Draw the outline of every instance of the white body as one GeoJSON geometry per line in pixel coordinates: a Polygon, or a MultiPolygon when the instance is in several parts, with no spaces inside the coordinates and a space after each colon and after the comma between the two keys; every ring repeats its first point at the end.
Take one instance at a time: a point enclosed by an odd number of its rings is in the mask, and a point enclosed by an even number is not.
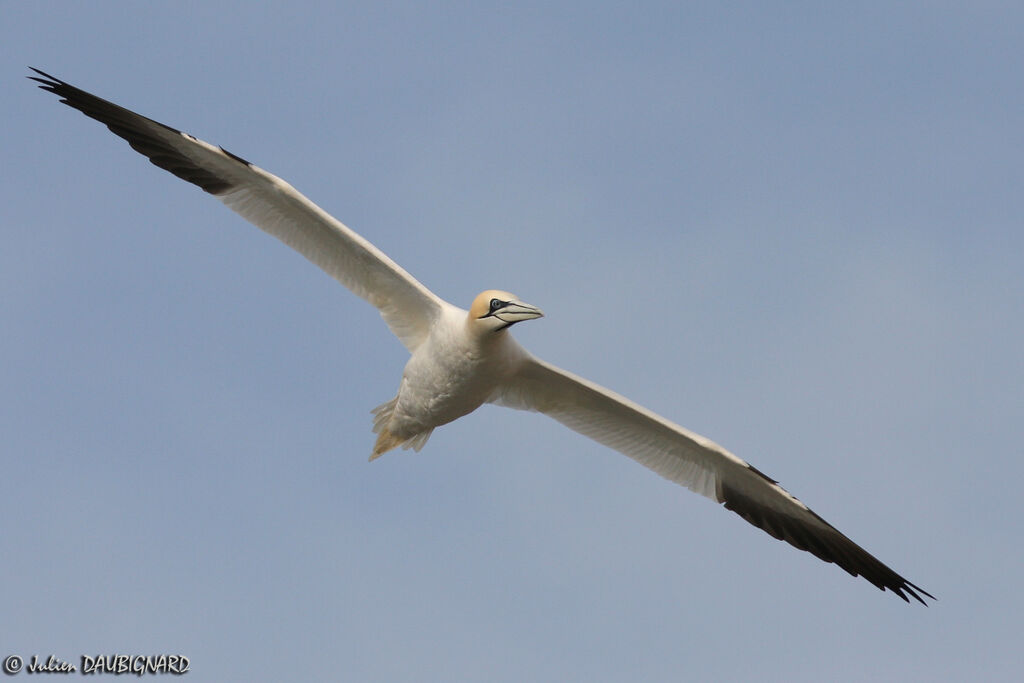
{"type": "MultiPolygon", "coordinates": [[[[386,440],[381,444],[404,445],[419,450],[435,427],[446,424],[473,411],[492,397],[518,370],[529,356],[509,334],[476,330],[467,310],[446,304],[425,339],[413,352],[404,369],[396,398],[377,409],[378,433],[386,429],[397,441],[386,440]]],[[[386,451],[388,447],[379,452],[375,447],[374,457],[386,451]]]]}
{"type": "Polygon", "coordinates": [[[101,122],[156,165],[214,195],[258,227],[282,240],[375,307],[411,353],[396,397],[375,410],[374,430],[379,435],[370,459],[398,446],[421,449],[433,429],[469,413],[486,401],[547,414],[572,429],[621,452],[667,478],[717,502],[769,533],[867,580],[879,588],[891,590],[905,600],[930,595],[888,568],[755,468],[713,442],[691,432],[613,392],[531,356],[510,337],[507,327],[542,315],[540,311],[506,292],[491,290],[478,295],[468,311],[443,301],[367,241],[317,206],[283,180],[215,146],[130,111],[38,71],[40,87],[61,97],[64,103],[101,122]]]}

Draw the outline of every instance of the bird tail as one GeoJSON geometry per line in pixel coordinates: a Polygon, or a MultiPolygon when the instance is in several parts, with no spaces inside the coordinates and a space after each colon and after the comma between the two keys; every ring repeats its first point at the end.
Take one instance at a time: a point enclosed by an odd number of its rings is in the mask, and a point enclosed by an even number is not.
{"type": "Polygon", "coordinates": [[[395,435],[385,428],[381,428],[378,433],[378,437],[375,444],[369,459],[371,461],[379,457],[388,451],[402,444],[404,440],[395,435]]]}
{"type": "Polygon", "coordinates": [[[371,411],[374,416],[373,421],[373,432],[377,434],[381,434],[386,431],[386,426],[392,416],[397,403],[398,396],[378,406],[371,411]]]}
{"type": "Polygon", "coordinates": [[[418,452],[425,445],[433,430],[429,429],[409,437],[398,436],[389,430],[388,426],[397,403],[397,397],[373,409],[374,421],[373,432],[379,435],[369,459],[371,461],[391,450],[400,446],[405,449],[412,449],[418,452]]]}

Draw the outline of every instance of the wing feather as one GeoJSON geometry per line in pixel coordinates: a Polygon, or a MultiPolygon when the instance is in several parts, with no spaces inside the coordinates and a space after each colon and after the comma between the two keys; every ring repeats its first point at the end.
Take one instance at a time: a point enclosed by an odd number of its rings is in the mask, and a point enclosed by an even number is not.
{"type": "Polygon", "coordinates": [[[544,413],[577,432],[624,454],[668,479],[725,506],[768,534],[840,567],[854,576],[861,576],[882,590],[889,589],[907,602],[909,596],[924,604],[922,596],[933,597],[886,566],[836,529],[760,471],[715,443],[682,427],[603,387],[535,358],[531,357],[524,361],[517,373],[490,401],[501,405],[544,413]]]}
{"type": "MultiPolygon", "coordinates": [[[[933,596],[888,568],[751,465],[721,447],[600,386],[537,359],[528,358],[512,380],[491,401],[511,407],[542,412],[578,432],[627,455],[661,475],[721,504],[776,538],[808,552],[907,600],[933,596]]],[[[74,87],[35,68],[40,87],[61,97],[62,102],[101,122],[152,163],[220,198],[226,205],[263,230],[283,241],[378,309],[391,329],[411,351],[421,343],[446,304],[368,241],[339,222],[283,180],[229,152],[74,87]]]]}
{"type": "Polygon", "coordinates": [[[212,194],[253,224],[290,246],[355,293],[378,308],[386,323],[411,352],[426,337],[444,302],[368,241],[328,214],[282,179],[225,150],[100,98],[34,68],[39,77],[29,77],[41,84],[41,88],[58,95],[63,103],[102,123],[156,165],[212,194]]]}

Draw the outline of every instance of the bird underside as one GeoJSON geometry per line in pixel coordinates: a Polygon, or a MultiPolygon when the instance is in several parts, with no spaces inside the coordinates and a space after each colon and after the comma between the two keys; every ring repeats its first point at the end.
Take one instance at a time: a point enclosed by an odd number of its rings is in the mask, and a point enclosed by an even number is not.
{"type": "Polygon", "coordinates": [[[373,432],[378,436],[369,460],[374,460],[392,449],[400,447],[406,450],[410,449],[419,452],[427,442],[433,430],[432,428],[409,437],[398,435],[390,431],[388,427],[398,400],[398,396],[378,406],[371,411],[374,416],[373,425],[373,432]]]}
{"type": "Polygon", "coordinates": [[[105,125],[155,165],[213,195],[261,229],[290,246],[376,308],[411,353],[397,397],[373,409],[373,432],[378,435],[369,460],[396,448],[422,450],[434,428],[466,415],[485,402],[546,414],[576,432],[620,452],[657,473],[720,504],[767,533],[894,594],[906,601],[933,597],[867,552],[758,470],[720,446],[595,383],[533,357],[506,334],[510,325],[544,316],[541,310],[502,290],[480,292],[467,312],[448,304],[427,289],[371,243],[322,210],[285,181],[220,148],[79,89],[36,69],[38,87],[60,97],[60,101],[105,125]]]}

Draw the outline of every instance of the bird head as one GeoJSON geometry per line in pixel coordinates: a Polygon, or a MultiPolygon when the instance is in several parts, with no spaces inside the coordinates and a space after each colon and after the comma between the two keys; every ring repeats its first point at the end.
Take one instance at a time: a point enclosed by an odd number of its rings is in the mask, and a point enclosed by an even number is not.
{"type": "Polygon", "coordinates": [[[495,332],[503,331],[512,325],[521,321],[543,317],[543,313],[539,308],[521,301],[511,293],[499,290],[487,290],[476,296],[469,310],[469,322],[478,329],[495,332]]]}

